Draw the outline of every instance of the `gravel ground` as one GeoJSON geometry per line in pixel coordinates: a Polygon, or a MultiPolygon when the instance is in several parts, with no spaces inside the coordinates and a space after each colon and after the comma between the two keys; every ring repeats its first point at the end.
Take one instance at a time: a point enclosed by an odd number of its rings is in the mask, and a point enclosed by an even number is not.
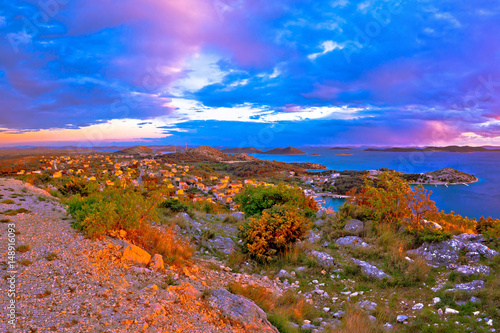
{"type": "MultiPolygon", "coordinates": [[[[128,266],[120,260],[122,248],[120,241],[112,238],[96,241],[87,239],[79,232],[71,228],[65,207],[44,191],[13,179],[0,179],[0,202],[7,199],[14,200],[14,204],[0,203],[0,213],[6,210],[23,208],[30,211],[12,216],[0,215],[0,219],[8,218],[12,221],[0,223],[1,235],[0,243],[2,286],[0,297],[3,311],[0,332],[205,332],[244,332],[235,322],[222,319],[221,315],[210,308],[199,290],[219,288],[234,279],[241,280],[241,275],[208,268],[208,263],[201,262],[188,268],[171,268],[161,272],[149,272],[143,268],[128,266]],[[8,228],[13,222],[17,231],[16,246],[26,245],[24,253],[17,252],[16,294],[17,326],[9,325],[7,315],[9,277],[8,256],[8,228]],[[166,276],[177,276],[177,287],[165,285],[166,276]]],[[[277,282],[269,281],[270,288],[277,282]]]]}

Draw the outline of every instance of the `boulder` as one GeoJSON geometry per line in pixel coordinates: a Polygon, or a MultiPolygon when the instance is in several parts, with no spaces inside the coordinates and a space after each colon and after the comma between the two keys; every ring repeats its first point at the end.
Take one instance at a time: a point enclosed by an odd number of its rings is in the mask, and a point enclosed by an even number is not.
{"type": "Polygon", "coordinates": [[[334,265],[334,258],[330,255],[327,253],[322,252],[313,250],[311,252],[310,250],[310,255],[315,258],[320,266],[325,267],[330,267],[334,265]]]}
{"type": "Polygon", "coordinates": [[[164,270],[165,268],[164,261],[162,255],[158,254],[156,254],[151,258],[150,268],[154,270],[164,270]]]}
{"type": "Polygon", "coordinates": [[[363,274],[370,278],[375,279],[381,280],[385,278],[390,278],[390,276],[380,269],[364,261],[355,259],[351,259],[353,263],[360,267],[363,274]]]}
{"type": "Polygon", "coordinates": [[[345,236],[347,237],[342,237],[337,239],[335,243],[339,246],[360,247],[370,247],[368,244],[363,241],[360,237],[356,236],[345,236]]]}
{"type": "Polygon", "coordinates": [[[352,220],[348,221],[344,227],[344,231],[345,230],[353,234],[359,235],[359,234],[363,232],[364,228],[364,224],[362,221],[355,219],[350,219],[352,220]]]}
{"type": "Polygon", "coordinates": [[[490,267],[486,266],[475,266],[464,265],[460,266],[457,266],[455,270],[460,274],[464,276],[479,275],[477,274],[489,275],[490,273],[490,267]]]}
{"type": "Polygon", "coordinates": [[[484,245],[479,243],[475,243],[469,242],[468,244],[467,242],[465,247],[467,251],[472,252],[476,252],[485,257],[488,258],[499,255],[499,252],[496,251],[491,249],[484,245]]]}
{"type": "Polygon", "coordinates": [[[182,218],[185,222],[192,223],[194,222],[192,218],[187,213],[183,212],[178,214],[178,217],[182,218]]]}
{"type": "Polygon", "coordinates": [[[306,241],[312,244],[315,243],[320,240],[322,236],[322,232],[316,233],[312,230],[309,230],[309,231],[306,237],[306,241]]]}
{"type": "Polygon", "coordinates": [[[218,251],[226,254],[230,254],[236,250],[236,244],[231,238],[227,237],[220,236],[216,236],[208,241],[208,247],[218,250],[218,251]]]}
{"type": "Polygon", "coordinates": [[[419,310],[423,309],[424,306],[423,303],[415,303],[417,304],[413,305],[412,309],[415,310],[419,310]]]}
{"type": "Polygon", "coordinates": [[[377,306],[377,303],[367,300],[363,301],[361,301],[357,303],[358,308],[370,312],[375,311],[377,306]]]}
{"type": "MultiPolygon", "coordinates": [[[[481,235],[465,233],[460,235],[456,236],[449,240],[437,243],[425,243],[418,249],[409,251],[407,252],[422,256],[426,260],[427,264],[433,267],[447,266],[455,263],[458,259],[458,252],[462,250],[466,251],[468,253],[473,252],[485,256],[487,259],[500,254],[496,251],[491,249],[480,243],[483,239],[481,235]]],[[[474,254],[470,257],[477,261],[477,256],[474,254]]]]}
{"type": "Polygon", "coordinates": [[[147,252],[139,247],[129,243],[125,244],[122,256],[122,260],[146,265],[150,262],[151,258],[151,255],[147,252]]]}
{"type": "Polygon", "coordinates": [[[225,317],[238,322],[242,324],[245,332],[256,332],[277,333],[279,332],[267,319],[266,313],[250,300],[240,295],[233,294],[223,289],[218,289],[216,290],[212,290],[209,298],[209,302],[212,307],[219,310],[225,317]]]}
{"type": "Polygon", "coordinates": [[[451,245],[447,242],[441,242],[439,243],[425,243],[417,249],[408,251],[409,254],[414,254],[422,256],[429,266],[435,267],[446,266],[456,263],[459,257],[457,250],[451,245]]]}
{"type": "Polygon", "coordinates": [[[407,320],[408,318],[408,316],[404,315],[398,315],[396,319],[399,322],[403,322],[407,320]]]}

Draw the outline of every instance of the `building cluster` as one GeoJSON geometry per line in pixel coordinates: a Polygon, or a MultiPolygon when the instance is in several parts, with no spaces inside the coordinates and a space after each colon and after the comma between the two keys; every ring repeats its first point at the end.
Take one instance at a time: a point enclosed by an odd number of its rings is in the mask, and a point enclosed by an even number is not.
{"type": "Polygon", "coordinates": [[[84,155],[49,157],[41,156],[39,169],[29,171],[23,170],[18,173],[19,175],[30,174],[46,174],[55,179],[63,177],[77,177],[97,182],[102,186],[120,186],[127,184],[138,186],[149,183],[153,183],[163,188],[164,192],[174,198],[186,197],[194,201],[217,202],[234,207],[234,196],[242,191],[244,185],[257,185],[274,186],[274,185],[252,179],[238,180],[233,180],[228,176],[210,175],[192,166],[164,163],[155,159],[136,159],[132,156],[122,155],[106,155],[95,154],[91,155],[84,155]]]}

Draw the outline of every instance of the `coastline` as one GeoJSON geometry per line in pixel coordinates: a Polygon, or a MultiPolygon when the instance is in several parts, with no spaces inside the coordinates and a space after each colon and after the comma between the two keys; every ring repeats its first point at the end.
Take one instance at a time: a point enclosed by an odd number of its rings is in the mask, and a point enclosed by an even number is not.
{"type": "Polygon", "coordinates": [[[448,187],[448,185],[463,185],[468,186],[468,184],[471,184],[479,182],[479,179],[476,177],[474,181],[466,182],[453,183],[441,182],[424,183],[414,182],[410,183],[410,185],[429,185],[440,186],[444,186],[448,187]]]}

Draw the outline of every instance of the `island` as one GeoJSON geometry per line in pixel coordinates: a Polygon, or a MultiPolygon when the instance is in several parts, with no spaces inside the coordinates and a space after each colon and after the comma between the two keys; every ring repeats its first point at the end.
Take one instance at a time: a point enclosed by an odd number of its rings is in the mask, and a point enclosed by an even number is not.
{"type": "Polygon", "coordinates": [[[332,150],[353,150],[353,148],[345,147],[335,147],[331,148],[328,149],[332,150]]]}
{"type": "MultiPolygon", "coordinates": [[[[361,171],[347,170],[341,171],[327,170],[316,172],[311,171],[308,175],[319,175],[319,180],[317,183],[321,189],[321,193],[316,193],[317,196],[326,196],[341,197],[346,195],[353,188],[361,189],[364,185],[364,181],[365,177],[373,178],[377,177],[380,173],[394,171],[386,168],[375,170],[365,170],[361,171]]],[[[413,185],[432,185],[436,186],[461,185],[465,185],[477,182],[478,178],[473,175],[451,168],[445,168],[440,170],[423,173],[401,173],[401,177],[413,185]]]]}
{"type": "Polygon", "coordinates": [[[338,153],[335,155],[346,156],[350,156],[353,154],[347,153],[338,153]]]}
{"type": "Polygon", "coordinates": [[[289,147],[291,146],[284,148],[277,148],[267,151],[260,153],[262,154],[281,155],[307,155],[307,153],[298,149],[294,147],[289,147]]]}
{"type": "Polygon", "coordinates": [[[363,151],[380,152],[444,152],[463,153],[486,152],[500,152],[500,149],[488,149],[484,147],[461,146],[457,146],[435,147],[431,146],[431,147],[420,148],[408,147],[397,147],[381,149],[377,148],[368,148],[363,151]]]}

